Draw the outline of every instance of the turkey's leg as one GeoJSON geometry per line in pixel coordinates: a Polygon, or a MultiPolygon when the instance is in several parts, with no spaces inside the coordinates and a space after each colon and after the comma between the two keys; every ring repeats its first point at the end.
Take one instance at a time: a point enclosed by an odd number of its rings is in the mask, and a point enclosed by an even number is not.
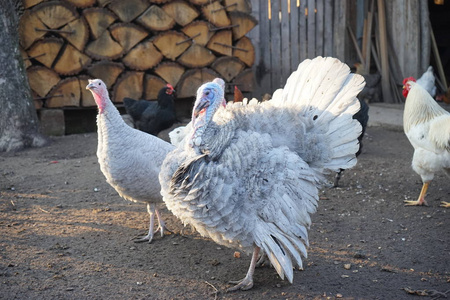
{"type": "Polygon", "coordinates": [[[168,229],[165,225],[165,223],[161,217],[160,213],[158,209],[155,209],[155,211],[157,218],[158,222],[158,226],[154,233],[157,233],[159,230],[162,238],[164,235],[164,230],[165,230],[172,233],[172,231],[168,229]]]}
{"type": "Polygon", "coordinates": [[[262,253],[259,257],[256,263],[256,268],[266,266],[270,266],[270,261],[267,255],[263,252],[262,253]]]}
{"type": "Polygon", "coordinates": [[[429,182],[424,182],[422,188],[421,192],[419,196],[418,200],[414,201],[410,201],[406,200],[404,201],[406,206],[419,206],[423,205],[426,206],[428,205],[426,201],[425,202],[425,197],[429,184],[429,182]]]}
{"type": "Polygon", "coordinates": [[[155,204],[153,203],[148,203],[147,205],[147,209],[150,216],[149,230],[147,235],[139,238],[134,241],[137,242],[142,242],[147,241],[150,243],[151,243],[154,233],[154,222],[155,208],[155,204]]]}
{"type": "Polygon", "coordinates": [[[341,175],[344,170],[342,169],[341,169],[336,173],[333,187],[338,187],[339,185],[339,181],[341,177],[341,175]]]}
{"type": "Polygon", "coordinates": [[[227,289],[227,292],[235,291],[239,289],[244,290],[248,290],[252,288],[253,286],[253,276],[260,249],[259,247],[255,246],[252,257],[249,269],[248,270],[247,274],[244,279],[237,281],[231,281],[228,283],[234,284],[238,284],[233,287],[227,289]]]}

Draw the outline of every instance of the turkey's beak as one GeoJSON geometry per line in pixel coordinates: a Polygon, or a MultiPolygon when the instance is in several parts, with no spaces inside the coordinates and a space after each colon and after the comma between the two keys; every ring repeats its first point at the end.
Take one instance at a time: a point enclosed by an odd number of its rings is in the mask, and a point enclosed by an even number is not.
{"type": "Polygon", "coordinates": [[[202,99],[200,103],[194,108],[194,113],[193,111],[194,117],[196,117],[197,118],[200,113],[208,107],[209,107],[210,102],[208,100],[202,99]]]}
{"type": "Polygon", "coordinates": [[[95,89],[95,86],[93,81],[89,80],[89,83],[86,87],[87,90],[95,89]]]}

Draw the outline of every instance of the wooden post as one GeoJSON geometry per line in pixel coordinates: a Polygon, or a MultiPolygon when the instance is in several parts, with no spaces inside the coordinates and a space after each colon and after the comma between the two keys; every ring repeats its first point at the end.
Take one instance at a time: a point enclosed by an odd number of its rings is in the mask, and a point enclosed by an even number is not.
{"type": "Polygon", "coordinates": [[[431,49],[430,44],[431,30],[431,26],[429,18],[428,1],[426,0],[419,0],[419,7],[421,30],[421,43],[420,56],[421,54],[420,61],[420,72],[422,73],[426,71],[430,63],[430,59],[431,49]]]}
{"type": "Polygon", "coordinates": [[[329,20],[332,20],[333,16],[333,3],[335,3],[331,0],[325,0],[324,17],[325,20],[324,25],[324,56],[332,56],[333,54],[333,23],[329,20]]]}
{"type": "Polygon", "coordinates": [[[312,59],[312,58],[316,57],[316,36],[315,32],[316,28],[316,20],[315,5],[315,1],[314,1],[309,0],[308,3],[307,7],[308,11],[308,16],[307,20],[308,28],[307,36],[308,40],[308,44],[307,48],[308,52],[307,57],[312,59]]]}
{"type": "Polygon", "coordinates": [[[334,47],[333,52],[333,56],[343,61],[345,60],[346,38],[345,39],[346,33],[346,17],[347,1],[334,1],[334,18],[333,37],[333,41],[334,47]]]}
{"type": "Polygon", "coordinates": [[[393,100],[390,88],[390,84],[388,56],[388,44],[386,28],[386,22],[385,5],[384,0],[378,0],[378,11],[379,27],[380,43],[381,65],[382,70],[381,75],[381,80],[383,99],[384,102],[392,103],[394,99],[393,100]]]}

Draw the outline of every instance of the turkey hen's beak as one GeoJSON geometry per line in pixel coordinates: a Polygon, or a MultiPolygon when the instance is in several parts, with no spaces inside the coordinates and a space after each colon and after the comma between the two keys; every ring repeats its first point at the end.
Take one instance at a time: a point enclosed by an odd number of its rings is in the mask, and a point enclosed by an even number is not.
{"type": "Polygon", "coordinates": [[[89,83],[86,87],[87,90],[90,90],[95,88],[95,84],[93,82],[89,81],[89,83]]]}
{"type": "Polygon", "coordinates": [[[199,114],[208,107],[209,107],[210,102],[208,100],[202,99],[200,103],[194,108],[194,112],[193,113],[195,117],[198,117],[199,114]]]}

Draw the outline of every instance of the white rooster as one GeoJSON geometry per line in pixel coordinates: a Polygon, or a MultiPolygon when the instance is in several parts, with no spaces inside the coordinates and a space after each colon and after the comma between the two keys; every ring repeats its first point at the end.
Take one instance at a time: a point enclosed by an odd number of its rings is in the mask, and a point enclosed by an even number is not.
{"type": "Polygon", "coordinates": [[[364,77],[350,73],[348,66],[333,58],[318,58],[300,63],[297,71],[290,76],[284,89],[277,92],[272,100],[259,104],[255,101],[223,105],[224,90],[215,82],[206,83],[199,88],[193,111],[192,129],[185,140],[184,145],[169,153],[161,168],[160,179],[164,201],[169,209],[186,224],[190,224],[201,234],[224,246],[236,248],[253,254],[247,276],[228,291],[251,289],[253,285],[253,273],[260,250],[266,254],[282,279],[286,276],[290,283],[293,279],[293,266],[302,267],[301,255],[306,257],[308,241],[307,230],[311,223],[310,215],[316,211],[319,184],[326,181],[324,174],[329,170],[348,169],[356,164],[355,154],[358,150],[358,137],[361,132],[361,125],[351,117],[360,109],[356,96],[364,86],[364,77]]]}
{"type": "MultiPolygon", "coordinates": [[[[412,166],[415,172],[420,175],[423,183],[422,189],[417,201],[405,201],[407,205],[427,205],[425,197],[429,184],[433,179],[436,172],[442,170],[450,177],[450,113],[443,109],[430,95],[422,86],[415,82],[414,78],[410,77],[403,80],[403,94],[406,98],[403,120],[404,132],[415,150],[413,155],[412,166]]],[[[442,206],[449,208],[450,203],[443,201],[442,206]]]]}
{"type": "Polygon", "coordinates": [[[162,237],[166,227],[155,204],[162,202],[158,177],[162,163],[167,154],[174,149],[174,146],[154,136],[128,126],[123,120],[119,112],[109,98],[106,85],[99,79],[90,80],[86,88],[91,91],[98,107],[97,125],[98,129],[98,142],[97,155],[101,170],[109,184],[118,192],[120,196],[130,201],[147,203],[147,209],[150,216],[150,222],[148,234],[136,241],[152,241],[154,233],[159,230],[162,237]],[[154,217],[156,213],[159,227],[154,232],[154,217]]]}

